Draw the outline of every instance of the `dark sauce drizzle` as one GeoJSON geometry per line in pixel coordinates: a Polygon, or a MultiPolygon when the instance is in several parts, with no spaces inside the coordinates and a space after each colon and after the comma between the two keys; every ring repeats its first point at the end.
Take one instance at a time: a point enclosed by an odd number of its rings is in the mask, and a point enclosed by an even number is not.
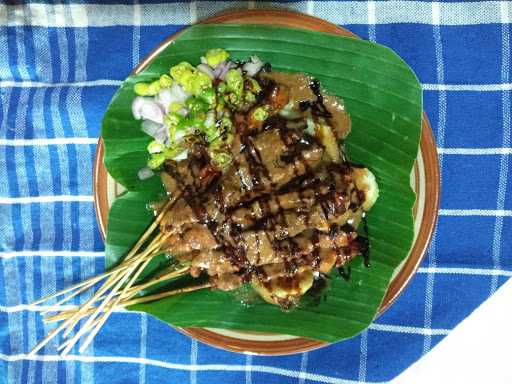
{"type": "Polygon", "coordinates": [[[270,63],[268,62],[266,63],[265,63],[261,69],[262,72],[268,73],[272,71],[272,67],[270,63]]]}
{"type": "Polygon", "coordinates": [[[351,275],[351,268],[352,267],[348,266],[346,268],[343,266],[339,267],[338,266],[337,270],[340,276],[346,281],[350,281],[351,275]]]}
{"type": "Polygon", "coordinates": [[[362,220],[363,226],[363,230],[365,234],[365,236],[358,236],[357,238],[360,249],[360,253],[362,254],[364,262],[365,267],[370,267],[370,247],[369,238],[368,225],[366,217],[363,217],[362,220]]]}
{"type": "Polygon", "coordinates": [[[277,86],[276,82],[266,77],[261,77],[258,79],[259,85],[260,83],[261,90],[256,96],[256,100],[257,104],[261,104],[269,98],[274,90],[277,86]]]}
{"type": "Polygon", "coordinates": [[[329,279],[330,279],[329,275],[321,274],[318,278],[313,281],[313,286],[308,290],[308,295],[311,299],[311,303],[314,307],[320,305],[322,301],[327,301],[327,291],[329,284],[329,279]]]}
{"type": "MultiPolygon", "coordinates": [[[[185,186],[183,196],[199,221],[205,224],[231,262],[238,266],[244,281],[248,282],[253,274],[265,285],[268,284],[268,277],[263,268],[252,265],[248,262],[241,227],[233,223],[230,214],[233,210],[257,202],[261,208],[262,217],[255,221],[253,230],[274,229],[279,226],[287,227],[286,216],[279,197],[274,194],[261,195],[248,201],[242,201],[234,207],[227,209],[221,185],[214,180],[205,191],[199,194],[200,187],[197,186],[197,170],[206,165],[200,156],[196,161],[189,161],[187,165],[193,181],[191,185],[187,185],[182,177],[170,167],[165,169],[181,184],[185,186]],[[206,197],[213,194],[215,205],[223,215],[221,220],[209,216],[206,206],[206,197]],[[278,206],[277,212],[273,214],[270,204],[271,198],[278,206]]],[[[313,204],[319,203],[326,220],[332,215],[343,213],[345,209],[343,201],[346,196],[336,194],[336,186],[332,181],[337,174],[343,175],[352,168],[363,168],[363,165],[350,162],[344,154],[342,166],[332,167],[328,170],[331,182],[326,185],[313,173],[302,152],[318,142],[315,137],[301,137],[296,135],[293,129],[286,128],[287,120],[278,115],[273,115],[263,123],[262,130],[278,129],[282,141],[289,149],[280,157],[283,163],[292,164],[296,177],[273,193],[298,192],[300,202],[304,202],[303,190],[315,188],[313,204]],[[320,193],[320,185],[328,188],[329,193],[320,193]],[[299,164],[305,169],[300,176],[299,164]]],[[[295,257],[303,251],[295,239],[289,237],[284,240],[278,240],[267,231],[263,231],[273,249],[283,256],[288,276],[279,279],[279,283],[289,288],[296,288],[299,280],[293,278],[298,270],[298,266],[295,257]]],[[[243,147],[242,152],[248,166],[249,175],[255,188],[265,187],[265,179],[271,184],[271,177],[262,160],[261,155],[250,136],[241,132],[241,139],[243,147]]],[[[315,79],[310,82],[309,86],[316,97],[316,101],[301,101],[298,107],[303,111],[310,109],[314,117],[331,118],[332,116],[325,106],[319,82],[315,79]]],[[[370,267],[367,220],[363,216],[363,226],[366,236],[356,236],[356,245],[362,256],[366,267],[370,267]]],[[[319,231],[313,230],[311,240],[313,250],[308,262],[314,270],[318,270],[321,261],[319,231]]],[[[267,78],[260,78],[261,91],[257,96],[257,101],[261,103],[269,97],[277,85],[274,81],[267,78]]],[[[331,225],[328,234],[334,240],[340,231],[350,234],[356,230],[353,226],[346,224],[342,226],[331,225]]],[[[319,278],[315,279],[311,292],[323,292],[326,286],[327,275],[321,273],[319,278]]],[[[348,282],[351,275],[351,266],[337,268],[339,275],[348,282]]],[[[257,265],[260,261],[261,235],[257,233],[255,238],[257,249],[257,265]]],[[[341,248],[333,241],[337,256],[344,256],[346,250],[341,248]]],[[[311,212],[306,210],[305,223],[309,224],[311,212]]],[[[269,72],[272,67],[268,63],[263,67],[262,72],[269,72]]],[[[240,187],[243,191],[244,183],[240,181],[240,187]]],[[[240,167],[239,163],[235,161],[233,165],[240,167]]]]}
{"type": "Polygon", "coordinates": [[[324,98],[321,92],[321,89],[319,81],[315,79],[312,79],[309,84],[309,86],[317,100],[313,101],[308,100],[299,102],[299,109],[303,112],[310,108],[313,116],[318,117],[322,117],[328,119],[332,117],[332,114],[328,110],[324,104],[324,98]]]}

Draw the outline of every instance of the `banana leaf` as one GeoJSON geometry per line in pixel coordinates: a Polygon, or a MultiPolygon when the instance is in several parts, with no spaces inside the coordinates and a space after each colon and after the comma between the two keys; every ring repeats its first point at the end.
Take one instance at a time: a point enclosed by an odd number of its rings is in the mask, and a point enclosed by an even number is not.
{"type": "Polygon", "coordinates": [[[113,98],[103,119],[102,136],[105,142],[105,164],[110,174],[130,191],[115,201],[110,213],[106,244],[107,268],[119,261],[151,221],[152,215],[145,206],[163,191],[157,176],[141,182],[136,173],[147,161],[146,145],[151,139],[140,131],[140,123],[131,116],[131,102],[134,96],[133,87],[136,82],[153,80],[179,62],[186,61],[196,64],[207,49],[218,47],[226,48],[235,59],[244,60],[254,53],[278,71],[304,72],[317,78],[327,92],[343,99],[352,120],[352,132],[346,141],[346,149],[351,160],[368,166],[375,173],[380,189],[380,198],[367,216],[370,245],[371,267],[365,267],[360,258],[353,260],[351,277],[348,282],[333,273],[326,293],[322,298],[306,297],[297,309],[286,312],[251,296],[251,300],[240,300],[248,295],[246,288],[231,292],[203,290],[129,307],[134,310],[147,312],[174,326],[187,327],[210,327],[282,333],[327,341],[335,341],[351,337],[365,329],[375,317],[395,269],[407,256],[412,244],[413,234],[412,208],[415,201],[409,178],[417,154],[421,127],[422,97],[421,87],[415,75],[403,60],[388,48],[371,42],[328,34],[279,27],[223,24],[219,25],[198,25],[187,29],[138,75],[128,77],[113,98]]]}

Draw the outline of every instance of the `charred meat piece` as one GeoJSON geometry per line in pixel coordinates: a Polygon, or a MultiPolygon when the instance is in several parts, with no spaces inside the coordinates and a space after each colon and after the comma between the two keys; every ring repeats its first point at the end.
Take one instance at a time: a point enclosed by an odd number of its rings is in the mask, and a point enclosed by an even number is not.
{"type": "Polygon", "coordinates": [[[356,256],[367,251],[367,240],[359,236],[356,230],[364,214],[376,201],[378,190],[374,176],[365,168],[354,167],[345,161],[336,140],[344,138],[348,131],[332,132],[327,119],[344,113],[341,105],[335,105],[321,95],[317,82],[312,85],[300,77],[301,86],[309,104],[302,116],[286,119],[279,113],[287,103],[296,104],[299,94],[291,88],[291,84],[280,84],[267,76],[260,98],[268,107],[269,115],[265,121],[252,121],[249,113],[235,115],[235,134],[231,148],[232,163],[222,174],[210,165],[208,154],[199,147],[190,151],[187,159],[179,162],[166,162],[162,179],[169,193],[181,193],[180,198],[166,214],[160,225],[161,232],[166,235],[165,248],[181,261],[189,263],[191,276],[208,275],[213,287],[222,290],[232,290],[249,281],[264,299],[285,308],[293,306],[312,285],[315,278],[345,265],[356,256]],[[315,133],[311,133],[306,118],[320,119],[315,124],[315,133]]]}
{"type": "Polygon", "coordinates": [[[196,195],[204,192],[216,178],[220,176],[220,172],[211,165],[210,157],[208,153],[202,145],[196,144],[190,149],[187,161],[183,161],[177,162],[169,160],[165,163],[164,170],[161,174],[162,181],[168,192],[172,194],[176,193],[182,190],[191,195],[196,195]]]}
{"type": "Polygon", "coordinates": [[[172,178],[187,180],[183,196],[167,214],[161,225],[162,232],[168,233],[166,249],[181,260],[190,262],[195,277],[203,272],[209,275],[213,285],[222,290],[233,289],[250,280],[264,299],[287,308],[295,304],[311,285],[315,273],[327,273],[334,267],[342,266],[363,251],[355,229],[366,197],[366,191],[358,188],[369,187],[367,174],[363,179],[360,171],[341,164],[321,164],[322,147],[299,132],[286,133],[285,139],[279,130],[268,130],[250,138],[258,149],[265,153],[265,157],[255,157],[251,160],[243,160],[254,155],[247,146],[242,149],[239,162],[220,177],[204,178],[209,184],[201,184],[192,177],[201,173],[193,166],[181,167],[180,172],[174,171],[172,178]],[[273,152],[264,145],[273,141],[277,148],[273,152]],[[203,194],[192,192],[203,188],[203,194]]]}
{"type": "Polygon", "coordinates": [[[313,139],[307,138],[304,132],[299,131],[283,133],[279,130],[275,129],[266,131],[254,137],[247,137],[239,147],[234,149],[234,156],[235,162],[221,178],[205,164],[200,170],[201,157],[192,157],[175,165],[170,162],[166,164],[166,170],[163,176],[171,194],[179,189],[185,189],[183,200],[167,213],[163,221],[163,226],[167,232],[175,232],[186,223],[193,223],[197,221],[198,212],[196,208],[204,208],[212,219],[217,218],[218,213],[277,189],[299,176],[306,174],[309,170],[313,169],[321,162],[324,148],[313,139]]]}

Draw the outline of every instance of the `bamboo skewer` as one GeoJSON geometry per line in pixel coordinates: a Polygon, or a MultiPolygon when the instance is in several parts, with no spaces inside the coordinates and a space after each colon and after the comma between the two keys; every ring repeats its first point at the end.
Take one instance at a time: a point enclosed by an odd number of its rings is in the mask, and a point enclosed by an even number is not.
{"type": "Polygon", "coordinates": [[[187,266],[182,268],[175,271],[172,271],[163,275],[157,277],[145,283],[140,284],[136,286],[132,287],[131,291],[128,292],[128,295],[133,296],[133,293],[137,293],[146,288],[158,283],[177,277],[181,276],[185,274],[190,270],[190,266],[187,266]],[[138,292],[133,292],[136,291],[138,292]],[[131,295],[129,294],[132,293],[131,295]]]}
{"type": "MultiPolygon", "coordinates": [[[[122,307],[153,301],[167,297],[169,297],[184,293],[192,292],[198,290],[209,288],[212,286],[209,282],[204,284],[198,285],[164,292],[152,295],[145,296],[131,300],[127,300],[121,303],[122,307]]],[[[58,347],[59,352],[70,345],[71,338],[58,347]]],[[[98,319],[92,324],[95,325],[99,323],[100,319],[98,319]]],[[[85,346],[83,349],[85,350],[85,346]]]]}
{"type": "Polygon", "coordinates": [[[173,296],[178,294],[190,292],[211,287],[211,283],[204,283],[204,284],[188,287],[160,293],[137,298],[123,302],[123,306],[127,306],[132,305],[153,301],[163,298],[173,296]]]}
{"type": "Polygon", "coordinates": [[[143,289],[149,286],[176,276],[180,276],[188,271],[188,267],[159,276],[154,281],[149,281],[139,285],[133,286],[136,280],[147,266],[152,258],[162,253],[162,244],[169,234],[158,233],[142,252],[138,252],[158,227],[165,214],[182,194],[178,193],[171,198],[164,206],[151,224],[128,253],[121,264],[109,271],[74,285],[56,293],[44,297],[32,303],[32,305],[39,304],[68,293],[69,294],[57,302],[57,306],[67,302],[76,296],[92,287],[102,280],[106,279],[99,289],[82,305],[75,310],[63,311],[50,317],[51,321],[64,320],[59,326],[51,331],[28,355],[34,355],[62,331],[64,337],[68,336],[82,318],[89,316],[85,323],[76,334],[61,345],[62,353],[66,355],[81,337],[92,330],[80,349],[80,351],[85,349],[115,308],[122,306],[143,289]],[[97,307],[93,304],[99,301],[101,302],[97,307]]]}
{"type": "MultiPolygon", "coordinates": [[[[69,301],[73,298],[84,292],[90,288],[94,285],[101,280],[97,280],[85,286],[84,286],[73,293],[56,302],[52,307],[57,308],[62,305],[69,301]]],[[[40,313],[43,315],[49,312],[53,312],[54,310],[51,306],[40,313]]]]}
{"type": "MultiPolygon", "coordinates": [[[[65,289],[50,295],[48,295],[31,303],[30,305],[35,305],[43,303],[51,299],[61,296],[66,293],[70,292],[77,289],[77,291],[65,297],[56,303],[55,302],[54,306],[58,306],[64,304],[72,298],[85,291],[103,279],[117,272],[124,270],[129,266],[124,262],[116,267],[106,272],[83,281],[65,289]]],[[[49,311],[50,310],[46,310],[41,313],[49,311]]]]}
{"type": "MultiPolygon", "coordinates": [[[[209,288],[211,287],[211,283],[204,283],[204,284],[168,291],[129,300],[125,300],[119,304],[123,307],[130,305],[140,304],[160,299],[198,290],[209,288]]],[[[84,343],[80,347],[79,352],[81,353],[86,349],[108,317],[116,305],[112,305],[109,311],[105,314],[103,318],[96,319],[88,329],[82,328],[82,335],[84,335],[92,329],[92,331],[89,335],[84,343]]],[[[64,355],[68,353],[71,348],[75,345],[77,340],[73,338],[68,340],[58,347],[59,351],[63,350],[62,354],[64,355]]]]}
{"type": "MultiPolygon", "coordinates": [[[[30,305],[36,305],[44,302],[68,292],[73,290],[79,288],[78,290],[60,300],[51,307],[57,307],[64,304],[70,300],[74,297],[84,292],[103,279],[117,272],[123,271],[129,267],[129,263],[124,262],[111,270],[95,277],[82,282],[57,293],[50,295],[31,303],[30,305]]],[[[54,310],[50,308],[40,312],[43,314],[54,310]]],[[[153,257],[153,255],[148,255],[149,258],[153,257]]]]}
{"type": "MultiPolygon", "coordinates": [[[[157,300],[164,298],[169,297],[180,294],[194,291],[208,288],[212,287],[210,283],[204,283],[204,284],[163,292],[156,294],[145,296],[138,298],[126,300],[121,302],[120,306],[124,307],[126,306],[144,303],[157,300]]],[[[47,337],[38,344],[29,354],[29,356],[33,355],[43,347],[61,331],[67,323],[64,323],[49,333],[47,337]]],[[[60,350],[67,349],[73,340],[69,339],[58,348],[60,350]]],[[[99,322],[98,318],[93,324],[93,326],[99,322]]]]}
{"type": "Polygon", "coordinates": [[[93,284],[98,281],[99,281],[103,278],[105,274],[110,274],[114,271],[110,271],[104,274],[100,275],[99,275],[87,280],[81,282],[62,290],[56,293],[45,296],[37,300],[32,302],[30,305],[35,305],[43,303],[53,298],[58,297],[68,292],[70,292],[85,285],[87,285],[87,289],[88,288],[93,284]]]}
{"type": "MultiPolygon", "coordinates": [[[[62,351],[62,355],[66,355],[76,343],[80,338],[83,335],[88,331],[91,325],[111,298],[115,291],[125,282],[128,277],[128,273],[127,272],[116,284],[113,280],[114,287],[104,300],[95,310],[86,321],[85,323],[71,339],[69,345],[62,351]]],[[[89,307],[85,306],[87,307],[82,307],[70,318],[74,319],[73,322],[75,324],[84,316],[79,316],[89,307]]],[[[66,336],[71,331],[72,327],[70,327],[64,332],[63,336],[66,336]]]]}
{"type": "MultiPolygon", "coordinates": [[[[67,339],[66,341],[57,347],[57,351],[61,352],[61,351],[69,346],[73,340],[71,339],[67,339]]],[[[94,325],[96,325],[99,321],[99,319],[96,319],[93,324],[94,325]]]]}
{"type": "Polygon", "coordinates": [[[86,285],[90,286],[97,282],[121,269],[126,269],[126,261],[130,260],[133,255],[137,252],[147,239],[154,231],[163,218],[167,210],[181,197],[181,193],[178,193],[166,203],[150,226],[146,230],[134,246],[129,252],[120,265],[104,273],[71,286],[60,291],[43,297],[31,303],[31,305],[37,305],[76,289],[86,285]]]}
{"type": "Polygon", "coordinates": [[[107,305],[114,295],[128,279],[131,273],[135,271],[140,262],[139,260],[144,257],[153,254],[155,255],[160,253],[159,242],[163,234],[159,234],[142,253],[133,257],[133,266],[129,267],[125,274],[118,279],[119,273],[111,275],[105,284],[97,291],[95,295],[84,304],[80,308],[72,317],[72,321],[66,330],[64,331],[63,336],[67,336],[82,317],[84,317],[79,315],[84,312],[105,292],[111,287],[113,287],[104,300],[90,316],[80,330],[72,337],[72,341],[62,352],[63,355],[67,354],[83,334],[88,331],[90,326],[101,312],[102,309],[107,305]]]}
{"type": "MultiPolygon", "coordinates": [[[[132,252],[128,253],[131,259],[131,268],[129,265],[124,275],[126,277],[121,277],[122,281],[117,283],[118,279],[120,272],[111,275],[98,291],[85,303],[81,306],[79,311],[72,317],[74,317],[73,321],[69,324],[68,328],[64,331],[63,336],[66,337],[80,320],[79,313],[85,311],[104,293],[114,285],[114,290],[117,285],[122,285],[134,268],[133,263],[136,267],[138,260],[152,254],[158,246],[158,242],[162,235],[159,233],[142,253],[136,255],[132,252]]],[[[87,320],[84,326],[85,327],[89,326],[95,317],[93,314],[93,318],[87,320]]],[[[110,300],[112,296],[109,294],[105,300],[110,300]]],[[[156,252],[160,253],[159,248],[156,252]]],[[[73,336],[76,337],[78,341],[77,335],[73,336]]]]}
{"type": "MultiPolygon", "coordinates": [[[[123,295],[123,300],[131,298],[144,289],[151,286],[170,279],[182,276],[188,272],[190,268],[188,266],[177,270],[170,272],[153,279],[147,282],[140,284],[131,287],[125,295],[123,295]]],[[[49,323],[51,322],[60,321],[64,320],[73,314],[78,310],[73,308],[54,315],[46,317],[44,321],[49,323]]],[[[86,313],[87,315],[93,312],[94,308],[90,308],[86,313]]],[[[98,300],[103,300],[106,296],[102,296],[98,300]]]]}
{"type": "MultiPolygon", "coordinates": [[[[130,289],[133,284],[147,266],[152,259],[148,259],[147,261],[143,262],[141,266],[137,267],[138,268],[132,276],[117,298],[114,298],[114,302],[106,311],[101,317],[96,325],[91,327],[92,329],[91,333],[89,334],[84,342],[79,349],[79,352],[83,352],[85,350],[102,326],[110,316],[113,310],[118,306],[124,295],[126,295],[127,290],[130,289]]],[[[113,292],[114,294],[117,292],[113,292]]]]}
{"type": "MultiPolygon", "coordinates": [[[[79,310],[72,316],[68,320],[69,322],[67,327],[63,334],[65,338],[72,330],[80,320],[81,318],[80,314],[84,312],[90,307],[91,307],[93,303],[97,301],[99,297],[115,284],[116,284],[116,280],[117,274],[110,276],[107,280],[93,296],[80,306],[79,310]]],[[[85,325],[89,325],[89,320],[88,320],[85,325]]]]}

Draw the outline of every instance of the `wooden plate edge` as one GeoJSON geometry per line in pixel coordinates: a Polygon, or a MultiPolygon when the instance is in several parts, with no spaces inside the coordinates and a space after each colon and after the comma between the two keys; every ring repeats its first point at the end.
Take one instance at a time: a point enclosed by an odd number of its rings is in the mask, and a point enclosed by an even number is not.
{"type": "MultiPolygon", "coordinates": [[[[437,150],[431,128],[427,117],[424,112],[422,122],[422,129],[420,141],[420,148],[425,165],[426,194],[424,215],[418,236],[404,266],[391,283],[379,309],[378,317],[395,301],[409,283],[424,257],[435,227],[439,203],[439,193],[440,189],[437,150]]],[[[227,336],[202,328],[182,328],[174,327],[179,331],[206,344],[236,352],[246,352],[270,355],[280,355],[310,351],[328,344],[324,342],[300,337],[282,341],[259,341],[239,339],[227,336]]],[[[348,36],[357,37],[352,32],[322,19],[296,12],[280,10],[233,10],[211,17],[199,23],[235,23],[268,24],[272,18],[272,25],[277,25],[309,29],[348,36]]],[[[107,172],[102,161],[104,149],[103,141],[100,136],[96,153],[93,174],[93,181],[94,203],[100,231],[104,239],[108,214],[108,200],[100,199],[100,195],[107,196],[106,189],[107,172]]],[[[133,73],[137,75],[162,50],[182,32],[180,31],[166,39],[155,49],[134,69],[133,73]]]]}

